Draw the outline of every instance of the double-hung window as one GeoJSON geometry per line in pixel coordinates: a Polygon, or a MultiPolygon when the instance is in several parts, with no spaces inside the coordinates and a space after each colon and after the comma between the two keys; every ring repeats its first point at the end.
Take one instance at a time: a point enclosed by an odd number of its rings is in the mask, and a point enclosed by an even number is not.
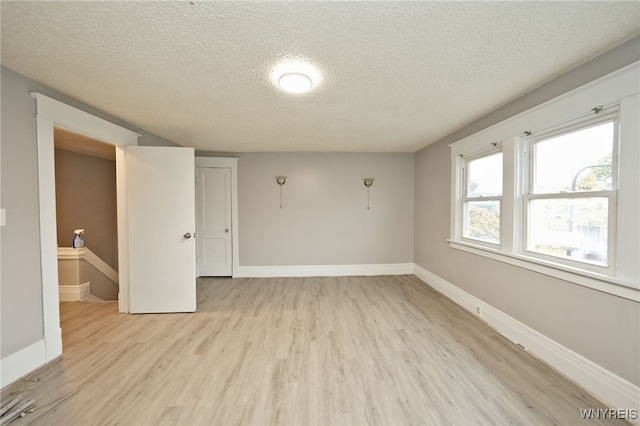
{"type": "Polygon", "coordinates": [[[640,248],[640,203],[638,199],[640,192],[640,88],[637,84],[640,66],[638,62],[590,84],[495,124],[451,144],[451,200],[450,247],[632,300],[640,300],[640,264],[637,259],[640,248]]]}
{"type": "Polygon", "coordinates": [[[464,159],[463,171],[464,183],[462,202],[463,206],[462,227],[462,238],[495,245],[500,244],[501,212],[501,206],[503,187],[503,155],[501,151],[495,150],[464,159]]]}
{"type": "Polygon", "coordinates": [[[529,155],[524,198],[525,221],[524,234],[524,251],[533,256],[604,273],[614,264],[617,174],[618,108],[612,108],[608,110],[601,109],[586,119],[580,119],[529,135],[526,139],[529,155]]]}

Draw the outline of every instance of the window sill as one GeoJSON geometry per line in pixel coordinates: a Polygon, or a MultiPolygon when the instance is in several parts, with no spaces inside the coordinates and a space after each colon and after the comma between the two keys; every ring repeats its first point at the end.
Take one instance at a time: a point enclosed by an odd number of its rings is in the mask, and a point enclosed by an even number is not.
{"type": "Polygon", "coordinates": [[[566,266],[518,254],[505,253],[497,249],[461,241],[448,240],[450,247],[459,250],[471,253],[540,273],[549,276],[630,300],[640,302],[640,288],[637,283],[625,281],[609,276],[588,271],[580,270],[566,266]]]}

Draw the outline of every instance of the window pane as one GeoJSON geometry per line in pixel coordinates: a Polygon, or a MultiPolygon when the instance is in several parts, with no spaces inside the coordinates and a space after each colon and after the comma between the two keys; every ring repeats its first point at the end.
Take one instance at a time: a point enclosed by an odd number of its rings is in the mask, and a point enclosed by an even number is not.
{"type": "Polygon", "coordinates": [[[468,168],[467,197],[496,196],[502,195],[503,177],[503,153],[498,153],[472,160],[468,162],[468,168]]]}
{"type": "Polygon", "coordinates": [[[548,199],[532,200],[530,204],[528,250],[579,261],[586,261],[607,265],[608,215],[608,199],[604,197],[593,198],[567,199],[548,199]]]}
{"type": "Polygon", "coordinates": [[[495,200],[493,201],[470,201],[465,203],[464,237],[498,244],[500,241],[500,201],[495,200]]]}
{"type": "Polygon", "coordinates": [[[535,143],[534,185],[533,193],[550,193],[612,190],[612,156],[614,133],[614,121],[602,124],[535,143]]]}

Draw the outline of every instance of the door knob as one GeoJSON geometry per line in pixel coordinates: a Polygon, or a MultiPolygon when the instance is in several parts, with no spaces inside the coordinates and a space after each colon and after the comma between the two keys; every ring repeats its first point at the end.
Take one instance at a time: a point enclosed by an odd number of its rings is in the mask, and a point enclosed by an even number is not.
{"type": "Polygon", "coordinates": [[[225,233],[228,233],[229,231],[228,227],[226,230],[225,228],[225,233]]]}
{"type": "Polygon", "coordinates": [[[182,236],[186,239],[190,239],[191,237],[191,233],[187,233],[189,232],[186,233],[182,236]]]}

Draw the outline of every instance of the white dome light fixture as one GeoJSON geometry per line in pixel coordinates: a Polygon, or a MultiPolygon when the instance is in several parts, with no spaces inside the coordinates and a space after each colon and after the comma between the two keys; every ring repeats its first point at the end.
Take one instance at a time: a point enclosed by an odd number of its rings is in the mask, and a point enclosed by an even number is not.
{"type": "Polygon", "coordinates": [[[295,94],[302,94],[307,93],[317,88],[322,79],[322,74],[311,62],[305,59],[297,59],[287,58],[274,66],[271,73],[271,80],[276,87],[288,93],[295,94]]]}
{"type": "Polygon", "coordinates": [[[280,76],[278,80],[278,86],[283,90],[288,92],[297,94],[301,93],[305,93],[311,90],[313,86],[313,83],[310,77],[305,74],[296,72],[292,72],[288,73],[285,73],[280,76]]]}

